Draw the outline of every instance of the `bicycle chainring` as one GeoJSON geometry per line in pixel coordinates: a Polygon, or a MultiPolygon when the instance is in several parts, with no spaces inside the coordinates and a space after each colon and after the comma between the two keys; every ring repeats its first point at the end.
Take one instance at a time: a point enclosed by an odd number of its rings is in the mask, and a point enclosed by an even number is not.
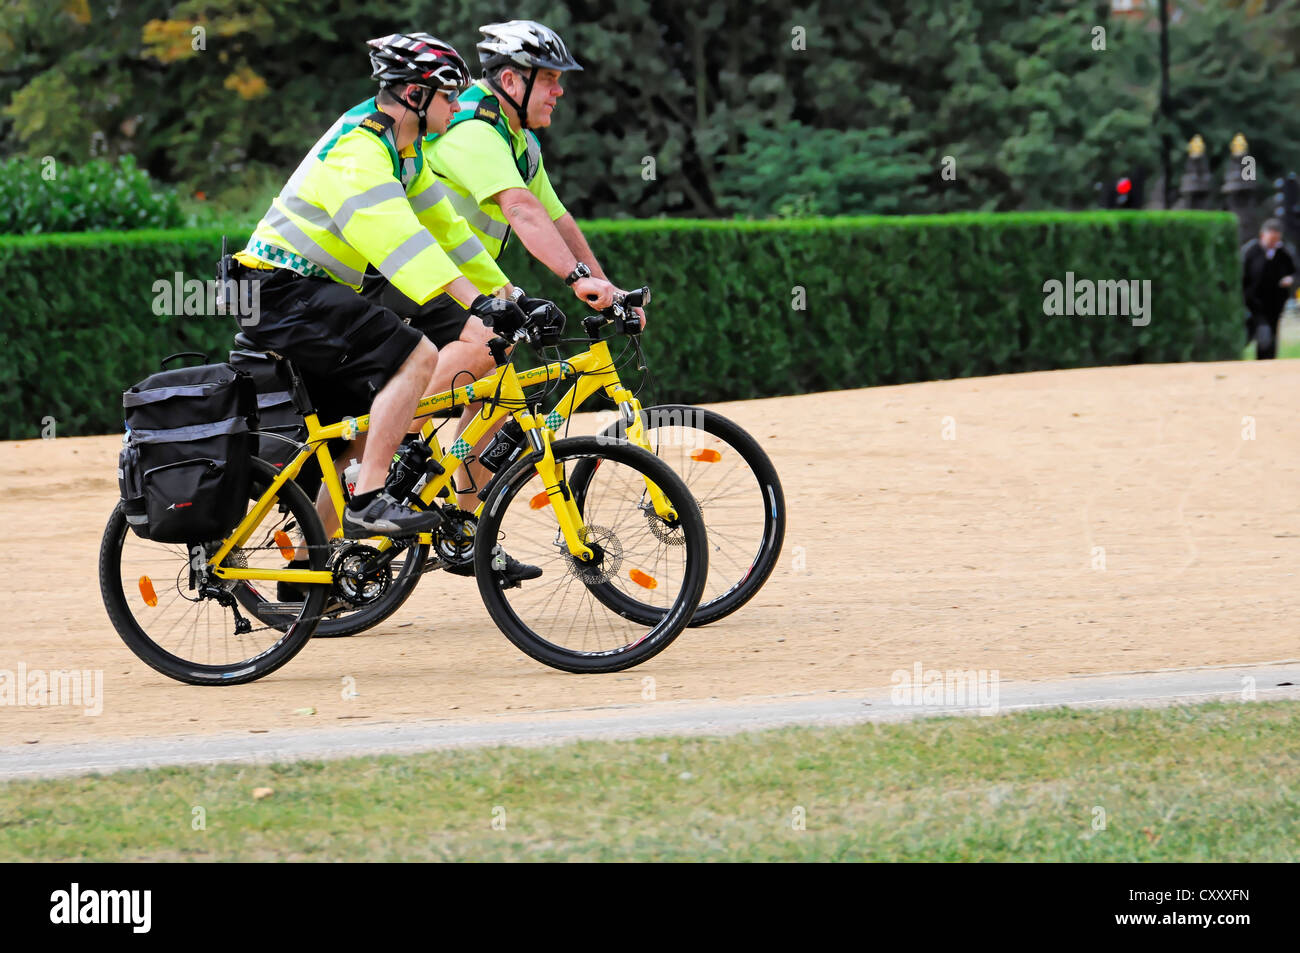
{"type": "Polygon", "coordinates": [[[372,546],[359,543],[350,543],[339,548],[333,555],[333,589],[336,596],[354,607],[369,605],[382,598],[391,585],[393,572],[390,562],[377,569],[372,567],[382,554],[372,546]]]}

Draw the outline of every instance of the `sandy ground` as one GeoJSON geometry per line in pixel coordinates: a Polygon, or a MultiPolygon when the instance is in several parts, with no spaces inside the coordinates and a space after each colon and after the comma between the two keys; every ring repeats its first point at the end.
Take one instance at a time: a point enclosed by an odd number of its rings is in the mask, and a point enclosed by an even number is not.
{"type": "Polygon", "coordinates": [[[1300,360],[1107,368],[940,382],[716,405],[764,441],[782,477],[791,512],[784,552],[769,585],[742,611],[712,626],[688,631],[662,655],[628,673],[581,677],[555,672],[521,655],[497,631],[480,605],[472,580],[432,574],[395,618],[360,637],[315,641],[281,671],[249,686],[198,689],[172,682],[137,660],[117,637],[101,604],[96,562],[102,528],[116,499],[117,436],[0,443],[0,563],[5,569],[0,668],[103,670],[104,710],[97,718],[72,707],[0,707],[0,745],[104,740],[212,732],[280,732],[421,719],[474,720],[533,713],[888,688],[892,671],[914,667],[997,669],[1005,680],[1292,659],[1300,654],[1300,360]],[[433,623],[452,598],[463,624],[433,623]],[[342,685],[350,675],[360,695],[345,700],[342,685]],[[651,676],[656,702],[642,699],[651,676]]]}

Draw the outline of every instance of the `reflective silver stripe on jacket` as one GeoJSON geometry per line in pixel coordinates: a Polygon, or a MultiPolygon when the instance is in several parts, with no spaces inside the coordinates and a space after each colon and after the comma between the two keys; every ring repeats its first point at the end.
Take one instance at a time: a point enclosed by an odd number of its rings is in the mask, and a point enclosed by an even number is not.
{"type": "Polygon", "coordinates": [[[395,249],[381,262],[376,265],[382,273],[391,280],[394,275],[404,266],[425,250],[437,244],[433,237],[427,230],[421,229],[413,234],[395,249]]]}
{"type": "Polygon", "coordinates": [[[499,241],[504,240],[509,230],[509,226],[492,218],[486,214],[474,200],[472,196],[465,195],[449,190],[449,198],[455,211],[465,219],[469,224],[485,234],[499,241]]]}
{"type": "Polygon", "coordinates": [[[477,255],[487,251],[477,237],[471,236],[458,246],[447,253],[449,258],[458,265],[464,265],[477,255]]]}
{"type": "Polygon", "coordinates": [[[326,230],[342,241],[346,241],[343,237],[340,228],[323,208],[315,205],[286,190],[279,196],[280,200],[290,212],[306,220],[315,226],[326,230]]]}
{"type": "Polygon", "coordinates": [[[316,265],[327,270],[340,280],[352,285],[360,285],[364,277],[363,273],[344,264],[311,239],[301,228],[294,223],[274,203],[264,220],[267,225],[281,234],[296,252],[316,265]]]}
{"type": "Polygon", "coordinates": [[[436,205],[440,201],[453,195],[452,191],[440,182],[434,181],[429,188],[410,199],[411,206],[417,215],[436,205]]]}
{"type": "Polygon", "coordinates": [[[347,223],[355,212],[361,209],[375,206],[395,198],[406,199],[406,193],[403,187],[396,182],[388,182],[373,187],[359,194],[355,195],[343,202],[333,219],[340,229],[345,228],[347,223]]]}

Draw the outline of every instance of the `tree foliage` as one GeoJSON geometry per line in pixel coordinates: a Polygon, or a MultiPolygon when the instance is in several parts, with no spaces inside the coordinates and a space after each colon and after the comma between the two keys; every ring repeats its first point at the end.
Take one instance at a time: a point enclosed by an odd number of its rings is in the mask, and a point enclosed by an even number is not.
{"type": "Polygon", "coordinates": [[[1300,72],[1294,65],[1298,0],[1209,0],[1180,4],[1171,33],[1173,122],[1158,117],[1158,35],[1152,19],[1113,17],[1109,4],[1053,0],[803,0],[793,7],[776,0],[526,0],[505,6],[480,0],[374,0],[363,5],[321,0],[112,0],[8,0],[0,11],[0,153],[55,156],[63,162],[132,153],[153,176],[229,201],[263,202],[335,116],[372,92],[363,40],[399,29],[424,29],[452,41],[472,62],[478,24],[512,16],[538,19],[560,31],[587,69],[565,77],[567,92],[543,141],[560,196],[581,217],[695,216],[1077,208],[1093,204],[1092,182],[1136,165],[1158,172],[1163,138],[1179,172],[1182,143],[1199,131],[1219,163],[1234,132],[1246,133],[1264,178],[1300,164],[1300,72]],[[944,157],[952,157],[956,178],[940,176],[944,157]]]}

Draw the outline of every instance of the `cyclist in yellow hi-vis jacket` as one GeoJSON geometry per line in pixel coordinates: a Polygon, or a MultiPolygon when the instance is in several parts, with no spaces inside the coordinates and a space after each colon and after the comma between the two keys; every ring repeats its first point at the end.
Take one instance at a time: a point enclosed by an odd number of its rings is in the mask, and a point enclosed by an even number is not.
{"type": "Polygon", "coordinates": [[[369,41],[373,77],[380,82],[380,94],[340,117],[310,151],[257,226],[246,248],[234,257],[233,278],[260,280],[260,312],[245,333],[258,345],[293,360],[302,372],[323,423],[370,412],[370,428],[354,496],[343,516],[344,536],[405,535],[434,529],[441,520],[436,508],[418,512],[383,492],[389,461],[411,422],[416,404],[429,388],[439,362],[437,347],[399,317],[357,293],[369,264],[417,303],[440,295],[503,334],[521,327],[525,316],[513,302],[492,294],[509,286],[506,278],[437,185],[417,145],[428,129],[445,130],[459,94],[471,82],[467,66],[453,47],[425,33],[397,34],[369,41]]]}
{"type": "MultiPolygon", "coordinates": [[[[579,299],[598,309],[608,307],[619,289],[610,283],[580,229],[552,188],[534,129],[549,127],[557,99],[563,95],[562,73],[582,69],[556,32],[534,21],[516,20],[482,27],[483,39],[476,45],[485,76],[462,94],[457,112],[445,133],[431,132],[424,140],[424,155],[457,212],[463,215],[493,258],[499,258],[514,232],[533,256],[567,282],[579,299]]],[[[367,284],[367,294],[401,313],[416,313],[411,323],[424,327],[437,344],[436,331],[453,304],[443,295],[420,307],[393,284],[380,281],[367,284]]]]}
{"type": "MultiPolygon", "coordinates": [[[[534,21],[517,20],[481,27],[484,38],[477,46],[485,77],[462,94],[457,112],[446,131],[431,130],[424,140],[424,155],[441,189],[494,259],[499,258],[514,231],[532,255],[567,282],[579,299],[595,308],[607,308],[619,289],[610,283],[572,215],[567,212],[551,185],[534,129],[549,127],[556,100],[564,94],[560,82],[563,72],[582,69],[555,32],[534,21]]],[[[443,294],[420,305],[398,285],[380,276],[369,276],[363,293],[404,316],[450,356],[454,348],[457,360],[443,362],[435,376],[435,392],[453,387],[453,376],[462,369],[477,378],[491,371],[492,361],[481,343],[492,335],[443,294]]],[[[543,299],[519,298],[521,308],[533,312],[543,299]]],[[[487,476],[476,463],[468,468],[476,482],[487,476]]]]}

